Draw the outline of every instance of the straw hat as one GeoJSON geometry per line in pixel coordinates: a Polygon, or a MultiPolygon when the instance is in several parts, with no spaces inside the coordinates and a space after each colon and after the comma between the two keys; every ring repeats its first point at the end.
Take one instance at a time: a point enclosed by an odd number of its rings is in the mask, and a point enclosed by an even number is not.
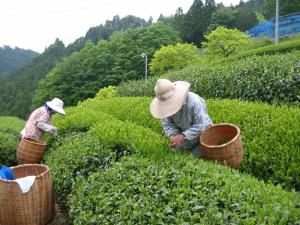
{"type": "Polygon", "coordinates": [[[60,114],[65,115],[65,110],[64,112],[63,105],[64,105],[63,101],[58,98],[54,98],[50,101],[46,102],[46,103],[49,107],[55,111],[60,114]]]}
{"type": "Polygon", "coordinates": [[[155,89],[156,98],[154,99],[150,105],[150,109],[152,116],[158,119],[160,119],[168,117],[173,115],[179,111],[185,101],[186,98],[190,87],[190,83],[183,81],[177,81],[173,83],[169,80],[165,79],[159,79],[156,84],[155,89]]]}

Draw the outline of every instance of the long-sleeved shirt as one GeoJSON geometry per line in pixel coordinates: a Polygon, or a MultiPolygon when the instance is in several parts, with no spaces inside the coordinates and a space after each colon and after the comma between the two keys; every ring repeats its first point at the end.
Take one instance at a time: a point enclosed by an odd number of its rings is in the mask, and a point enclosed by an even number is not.
{"type": "Polygon", "coordinates": [[[171,116],[161,120],[165,134],[169,137],[173,135],[180,134],[185,134],[185,141],[180,148],[187,149],[194,149],[199,143],[199,138],[201,134],[205,129],[207,127],[212,124],[212,122],[207,112],[206,104],[203,98],[192,92],[189,92],[185,101],[182,107],[178,112],[171,116]]]}
{"type": "Polygon", "coordinates": [[[28,120],[24,129],[21,131],[22,137],[29,138],[37,139],[38,140],[42,140],[45,132],[45,130],[41,129],[38,125],[39,123],[50,124],[51,120],[51,114],[50,114],[45,106],[43,106],[33,111],[28,120]]]}

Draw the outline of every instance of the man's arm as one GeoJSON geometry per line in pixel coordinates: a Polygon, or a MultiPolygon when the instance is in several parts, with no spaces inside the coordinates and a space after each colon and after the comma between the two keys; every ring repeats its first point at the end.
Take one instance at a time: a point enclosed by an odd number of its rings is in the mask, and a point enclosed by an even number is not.
{"type": "Polygon", "coordinates": [[[161,120],[162,126],[163,124],[163,128],[165,135],[167,135],[169,137],[174,136],[181,133],[179,129],[176,125],[171,117],[167,117],[169,118],[165,118],[161,120]]]}
{"type": "Polygon", "coordinates": [[[182,133],[185,135],[186,140],[192,140],[200,136],[201,134],[205,129],[207,127],[212,124],[210,117],[209,117],[207,112],[206,105],[203,99],[201,99],[199,104],[193,106],[191,110],[193,121],[193,125],[187,130],[182,133]]]}

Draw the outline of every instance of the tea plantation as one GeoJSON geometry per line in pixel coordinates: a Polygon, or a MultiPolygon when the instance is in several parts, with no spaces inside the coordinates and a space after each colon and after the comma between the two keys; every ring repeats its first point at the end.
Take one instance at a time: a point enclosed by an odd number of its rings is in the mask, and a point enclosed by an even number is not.
{"type": "Polygon", "coordinates": [[[209,112],[214,122],[228,122],[236,124],[241,127],[245,150],[244,161],[238,171],[211,162],[198,159],[186,154],[175,153],[169,148],[167,139],[162,136],[160,123],[151,117],[148,108],[151,98],[132,98],[90,99],[67,110],[68,117],[55,117],[55,126],[60,127],[61,137],[53,142],[45,158],[45,163],[49,165],[55,178],[56,195],[70,211],[70,219],[76,224],[224,224],[295,224],[299,219],[299,195],[292,190],[299,187],[299,125],[295,122],[300,121],[299,109],[295,107],[278,107],[260,103],[252,103],[233,100],[207,100],[209,112]]]}
{"type": "MultiPolygon", "coordinates": [[[[174,80],[186,79],[192,83],[192,90],[205,97],[209,114],[214,123],[233,123],[240,127],[244,148],[244,159],[239,169],[235,170],[217,163],[197,158],[185,153],[174,152],[170,149],[168,139],[162,135],[161,123],[150,115],[149,106],[152,98],[143,96],[152,96],[154,84],[157,78],[151,78],[146,81],[131,81],[116,88],[116,94],[124,97],[116,97],[114,88],[104,95],[100,93],[94,98],[81,102],[77,106],[66,108],[67,116],[54,116],[53,121],[54,126],[58,127],[59,135],[54,139],[47,137],[47,150],[42,162],[50,166],[54,181],[55,195],[59,204],[68,211],[70,223],[79,225],[94,224],[253,224],[300,224],[300,126],[299,91],[300,73],[298,69],[300,53],[296,51],[284,55],[260,56],[250,57],[227,64],[217,64],[210,68],[203,66],[193,66],[180,71],[170,72],[166,76],[174,80]]],[[[0,117],[0,162],[9,166],[16,165],[16,150],[20,132],[26,122],[17,118],[9,117],[0,117]]]]}
{"type": "MultiPolygon", "coordinates": [[[[205,161],[183,153],[175,153],[168,147],[168,141],[161,133],[161,124],[150,116],[148,109],[151,98],[122,98],[98,99],[90,99],[81,103],[76,107],[67,108],[67,117],[56,116],[53,120],[55,126],[59,127],[60,134],[58,138],[48,140],[48,149],[43,162],[50,166],[54,180],[56,196],[60,204],[69,210],[70,222],[74,224],[296,224],[300,221],[299,194],[294,189],[299,189],[299,125],[300,119],[299,108],[271,106],[264,103],[253,103],[234,100],[208,100],[207,105],[214,123],[225,122],[234,123],[241,127],[245,152],[244,160],[239,170],[234,170],[210,161],[205,161]]],[[[11,121],[1,124],[1,131],[0,135],[3,139],[8,132],[16,132],[11,137],[1,143],[14,143],[1,149],[1,155],[7,151],[14,159],[18,134],[25,122],[15,118],[1,118],[1,121],[11,121]]],[[[2,159],[6,163],[12,165],[16,162],[2,159]]]]}

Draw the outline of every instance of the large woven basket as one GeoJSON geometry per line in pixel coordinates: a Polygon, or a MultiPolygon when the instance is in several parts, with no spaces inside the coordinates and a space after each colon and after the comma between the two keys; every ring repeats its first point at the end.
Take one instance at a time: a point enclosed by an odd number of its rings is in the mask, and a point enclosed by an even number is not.
{"type": "Polygon", "coordinates": [[[48,166],[37,164],[25,164],[10,168],[14,171],[15,178],[19,178],[32,175],[37,176],[29,192],[23,194],[18,184],[14,181],[4,180],[0,179],[0,225],[44,225],[51,221],[55,213],[54,203],[53,182],[48,166]]]}
{"type": "Polygon", "coordinates": [[[31,163],[40,163],[42,158],[45,151],[46,143],[42,141],[31,139],[26,138],[22,138],[19,144],[17,152],[17,160],[18,160],[20,164],[31,163]]]}
{"type": "Polygon", "coordinates": [[[243,149],[242,138],[240,134],[240,128],[232,124],[222,123],[224,124],[217,124],[213,125],[204,131],[200,137],[200,142],[201,148],[200,148],[203,158],[210,160],[216,160],[220,162],[228,165],[234,168],[240,167],[239,166],[242,161],[243,157],[243,149]]]}

